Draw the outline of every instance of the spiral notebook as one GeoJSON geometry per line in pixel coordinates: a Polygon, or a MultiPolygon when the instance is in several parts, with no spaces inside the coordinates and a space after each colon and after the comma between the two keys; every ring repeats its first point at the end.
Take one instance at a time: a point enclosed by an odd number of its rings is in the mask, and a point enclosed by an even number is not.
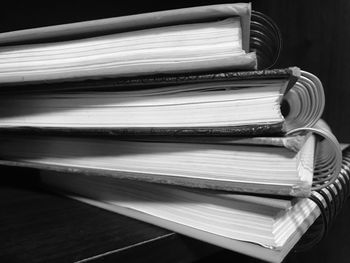
{"type": "Polygon", "coordinates": [[[273,21],[262,13],[252,11],[250,3],[236,3],[194,7],[163,11],[59,25],[0,33],[0,86],[5,88],[9,86],[82,80],[160,74],[168,74],[209,71],[261,69],[271,67],[277,61],[281,48],[281,36],[278,28],[273,21]]]}
{"type": "Polygon", "coordinates": [[[56,85],[57,90],[53,91],[49,85],[46,90],[9,93],[2,94],[0,101],[0,129],[23,130],[45,132],[105,134],[128,136],[158,135],[183,136],[253,136],[273,134],[281,135],[294,129],[313,126],[321,116],[325,103],[324,91],[320,80],[310,73],[293,68],[257,71],[227,72],[195,75],[123,79],[118,81],[98,83],[99,88],[82,83],[72,86],[56,85]]]}
{"type": "Polygon", "coordinates": [[[298,196],[309,196],[313,190],[325,187],[334,181],[340,170],[341,162],[341,153],[338,142],[329,130],[318,124],[317,128],[305,128],[296,130],[287,137],[231,138],[211,137],[200,137],[186,138],[166,137],[135,139],[120,139],[113,137],[103,137],[36,135],[3,135],[0,139],[0,163],[9,165],[31,167],[47,170],[65,171],[95,175],[102,177],[123,178],[141,181],[153,182],[191,187],[243,192],[298,196]]]}
{"type": "MultiPolygon", "coordinates": [[[[187,189],[125,180],[52,172],[42,172],[42,178],[43,182],[59,191],[63,191],[70,197],[89,204],[160,226],[185,235],[251,256],[271,262],[280,262],[292,249],[305,232],[319,216],[325,217],[328,225],[331,219],[328,215],[335,214],[348,195],[349,181],[349,147],[343,150],[344,156],[342,170],[338,175],[335,181],[325,189],[313,192],[312,197],[288,200],[254,196],[231,194],[220,192],[187,189]],[[328,190],[331,194],[325,199],[321,193],[328,190]]],[[[298,243],[297,248],[306,247],[305,241],[298,243]]]]}
{"type": "Polygon", "coordinates": [[[261,37],[255,38],[261,31],[273,32],[272,37],[265,37],[265,42],[276,42],[278,46],[280,40],[276,28],[261,13],[255,13],[254,31],[252,36],[254,40],[253,45],[249,45],[251,22],[251,5],[247,3],[237,3],[186,8],[112,18],[9,32],[0,34],[0,81],[1,85],[21,84],[102,78],[113,77],[150,75],[168,73],[198,72],[202,71],[255,69],[257,65],[256,52],[249,52],[257,50],[261,59],[266,59],[261,63],[266,66],[269,60],[274,61],[274,51],[266,56],[267,52],[263,51],[264,47],[259,47],[261,37]]]}

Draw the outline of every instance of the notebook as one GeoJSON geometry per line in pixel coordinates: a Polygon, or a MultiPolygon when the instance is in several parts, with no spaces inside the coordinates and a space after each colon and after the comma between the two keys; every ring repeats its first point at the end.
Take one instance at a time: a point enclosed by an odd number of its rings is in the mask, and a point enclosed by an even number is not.
{"type": "Polygon", "coordinates": [[[196,137],[192,138],[170,137],[127,139],[118,139],[114,137],[103,137],[36,135],[3,135],[0,139],[0,163],[18,166],[32,167],[47,170],[69,171],[80,173],[145,181],[199,188],[204,188],[244,192],[299,196],[309,196],[312,190],[324,187],[331,183],[340,172],[341,152],[337,140],[329,131],[313,128],[305,129],[306,133],[296,133],[286,137],[244,138],[196,137]]]}
{"type": "MultiPolygon", "coordinates": [[[[42,172],[41,177],[43,182],[51,188],[79,201],[157,225],[188,236],[270,262],[281,262],[316,219],[327,211],[326,206],[321,205],[312,198],[277,199],[269,197],[232,194],[219,192],[185,188],[124,180],[55,172],[42,172]]],[[[342,168],[348,170],[335,180],[348,179],[335,198],[343,195],[343,191],[349,187],[349,172],[347,160],[342,168]]],[[[320,197],[321,204],[326,200],[320,197]]],[[[315,196],[320,192],[314,191],[315,196]]],[[[302,246],[299,242],[298,247],[302,246]]]]}
{"type": "Polygon", "coordinates": [[[0,99],[0,129],[59,132],[101,133],[119,135],[183,135],[252,136],[274,134],[282,134],[297,128],[313,126],[319,119],[324,109],[325,99],[322,84],[313,74],[294,68],[254,71],[232,72],[183,76],[140,78],[123,79],[118,82],[97,82],[98,88],[82,82],[71,87],[63,84],[57,85],[52,90],[50,85],[42,90],[4,93],[0,99]]]}
{"type": "Polygon", "coordinates": [[[227,69],[233,70],[252,69],[256,68],[257,62],[255,53],[249,51],[251,7],[250,3],[238,3],[187,8],[97,20],[10,32],[0,33],[0,58],[2,62],[0,66],[0,85],[4,85],[62,81],[128,76],[150,75],[162,73],[178,73],[192,71],[222,70],[227,69]]]}

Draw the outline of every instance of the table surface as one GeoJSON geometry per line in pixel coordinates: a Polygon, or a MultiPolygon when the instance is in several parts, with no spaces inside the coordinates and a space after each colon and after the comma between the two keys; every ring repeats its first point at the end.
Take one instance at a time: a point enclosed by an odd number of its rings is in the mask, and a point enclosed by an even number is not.
{"type": "MultiPolygon", "coordinates": [[[[121,262],[196,262],[205,263],[220,260],[220,262],[261,262],[261,261],[207,244],[140,221],[84,204],[44,190],[38,187],[36,174],[32,170],[16,168],[0,168],[1,175],[4,179],[0,186],[0,262],[121,262]]],[[[338,216],[327,237],[311,250],[301,253],[291,253],[284,262],[349,262],[350,250],[350,202],[347,202],[342,211],[338,216]]]]}

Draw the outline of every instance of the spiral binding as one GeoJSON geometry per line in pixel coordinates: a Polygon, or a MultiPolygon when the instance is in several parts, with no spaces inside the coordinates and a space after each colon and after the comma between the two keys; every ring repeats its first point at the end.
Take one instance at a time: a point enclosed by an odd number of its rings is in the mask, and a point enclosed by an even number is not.
{"type": "Polygon", "coordinates": [[[332,184],[329,185],[325,188],[312,192],[310,199],[314,201],[320,209],[321,215],[314,223],[304,235],[298,243],[294,250],[297,252],[306,250],[312,247],[325,237],[339,212],[340,212],[342,207],[347,200],[349,196],[350,182],[350,146],[349,146],[343,150],[343,156],[342,160],[341,169],[338,175],[332,184]]]}
{"type": "Polygon", "coordinates": [[[285,117],[286,129],[287,131],[303,127],[310,127],[314,126],[321,116],[324,110],[325,104],[325,96],[323,87],[321,81],[317,77],[310,73],[305,71],[301,71],[301,76],[293,87],[284,95],[283,99],[286,103],[290,105],[290,109],[289,113],[285,117]]]}
{"type": "Polygon", "coordinates": [[[255,52],[257,56],[258,64],[258,69],[267,69],[273,67],[277,61],[280,55],[282,47],[282,37],[279,29],[273,20],[264,14],[253,10],[251,14],[250,40],[250,51],[255,52]]]}
{"type": "MultiPolygon", "coordinates": [[[[342,153],[338,142],[335,136],[319,122],[313,128],[309,127],[295,129],[287,133],[287,135],[292,135],[305,133],[310,132],[316,135],[317,139],[314,162],[314,168],[313,181],[311,190],[316,191],[326,188],[331,192],[330,195],[334,194],[333,185],[330,190],[328,188],[329,186],[334,184],[340,173],[342,164],[342,153]]],[[[322,192],[321,195],[327,194],[322,192]]]]}

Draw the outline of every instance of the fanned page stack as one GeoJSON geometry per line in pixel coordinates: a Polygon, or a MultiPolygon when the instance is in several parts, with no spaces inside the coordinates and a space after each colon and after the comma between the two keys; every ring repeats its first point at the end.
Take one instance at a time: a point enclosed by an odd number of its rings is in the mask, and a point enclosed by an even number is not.
{"type": "Polygon", "coordinates": [[[180,9],[91,21],[11,32],[0,34],[0,61],[0,85],[21,84],[113,77],[146,75],[162,73],[176,73],[196,71],[208,71],[228,69],[232,70],[255,69],[257,64],[255,53],[249,53],[249,37],[251,8],[249,4],[227,4],[180,9]]]}
{"type": "Polygon", "coordinates": [[[271,134],[282,134],[297,128],[313,126],[321,116],[324,106],[324,94],[321,82],[311,74],[295,68],[256,71],[230,72],[213,74],[185,75],[181,76],[129,79],[119,80],[94,89],[83,83],[71,86],[43,86],[41,90],[18,93],[14,97],[13,93],[3,94],[0,99],[0,129],[28,130],[94,133],[101,133],[119,135],[192,135],[251,136],[271,134]]]}
{"type": "MultiPolygon", "coordinates": [[[[319,216],[324,220],[322,224],[326,230],[337,211],[349,195],[350,179],[350,150],[349,146],[343,146],[342,170],[336,177],[334,183],[319,191],[313,191],[311,198],[278,199],[267,197],[232,194],[214,191],[208,191],[124,180],[55,172],[42,172],[41,176],[43,183],[70,197],[83,202],[169,229],[176,232],[238,252],[271,262],[281,262],[307,230],[319,216]]],[[[316,233],[311,231],[313,244],[317,236],[323,236],[325,232],[316,233]]],[[[297,246],[301,248],[306,243],[300,242],[297,246]]]]}
{"type": "Polygon", "coordinates": [[[339,146],[335,138],[330,132],[312,129],[313,133],[283,137],[227,139],[218,137],[202,138],[178,138],[174,137],[150,138],[127,140],[119,140],[113,137],[107,138],[96,137],[26,136],[5,135],[0,137],[0,156],[2,164],[37,168],[46,170],[69,171],[80,173],[129,179],[179,185],[190,187],[217,189],[223,190],[298,196],[309,196],[312,189],[323,187],[333,182],[340,170],[341,154],[339,146]]]}
{"type": "Polygon", "coordinates": [[[296,199],[291,201],[287,200],[259,197],[196,191],[160,185],[122,180],[112,180],[108,178],[97,178],[92,176],[52,173],[42,173],[43,182],[56,189],[66,191],[68,195],[80,201],[172,230],[179,233],[235,251],[272,262],[280,262],[292,248],[306,230],[321,213],[314,202],[308,199],[296,199]]]}

